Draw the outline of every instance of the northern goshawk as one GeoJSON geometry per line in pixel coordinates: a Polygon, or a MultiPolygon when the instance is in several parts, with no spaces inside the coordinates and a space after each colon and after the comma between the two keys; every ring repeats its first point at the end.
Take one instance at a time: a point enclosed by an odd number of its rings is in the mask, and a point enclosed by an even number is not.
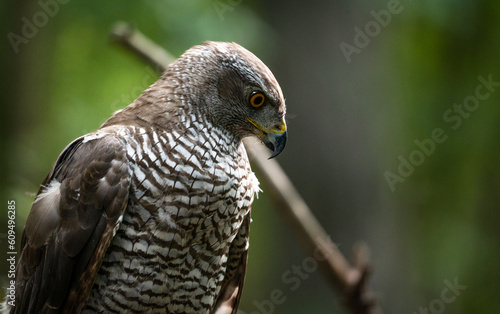
{"type": "Polygon", "coordinates": [[[281,89],[270,70],[254,55],[236,43],[208,42],[188,50],[151,86],[130,105],[112,116],[98,130],[77,139],[67,146],[42,184],[34,202],[23,233],[20,257],[16,273],[16,306],[10,309],[14,313],[59,313],[98,312],[133,313],[236,313],[246,270],[251,205],[259,183],[251,170],[242,139],[248,136],[257,137],[274,150],[272,158],[282,151],[286,143],[285,104],[281,89]]]}

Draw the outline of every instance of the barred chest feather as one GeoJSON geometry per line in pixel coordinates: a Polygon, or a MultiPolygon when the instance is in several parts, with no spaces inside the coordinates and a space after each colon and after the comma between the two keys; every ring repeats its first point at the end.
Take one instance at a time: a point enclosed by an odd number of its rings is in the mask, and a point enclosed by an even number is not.
{"type": "Polygon", "coordinates": [[[103,129],[88,138],[106,136],[112,133],[126,143],[130,174],[132,178],[129,202],[121,223],[107,252],[86,306],[86,311],[158,313],[209,313],[218,295],[228,267],[228,254],[232,243],[237,241],[242,250],[248,250],[248,232],[243,232],[243,239],[235,239],[242,226],[242,222],[249,213],[254,194],[258,191],[258,182],[250,167],[243,144],[233,138],[226,132],[196,121],[186,124],[185,129],[169,132],[131,126],[111,127],[111,131],[103,129]]]}

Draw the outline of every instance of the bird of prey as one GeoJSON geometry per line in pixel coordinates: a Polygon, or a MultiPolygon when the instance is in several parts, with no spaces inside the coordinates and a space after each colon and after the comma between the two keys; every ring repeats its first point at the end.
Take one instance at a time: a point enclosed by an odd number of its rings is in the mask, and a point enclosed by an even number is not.
{"type": "Polygon", "coordinates": [[[278,156],[286,144],[285,104],[282,92],[274,76],[265,64],[249,51],[235,43],[207,42],[188,50],[165,71],[163,75],[130,105],[114,114],[96,131],[76,139],[65,148],[43,183],[34,201],[23,232],[19,262],[16,269],[15,306],[9,309],[14,313],[236,313],[246,271],[251,205],[259,184],[250,166],[241,138],[249,136],[257,137],[278,156]]]}

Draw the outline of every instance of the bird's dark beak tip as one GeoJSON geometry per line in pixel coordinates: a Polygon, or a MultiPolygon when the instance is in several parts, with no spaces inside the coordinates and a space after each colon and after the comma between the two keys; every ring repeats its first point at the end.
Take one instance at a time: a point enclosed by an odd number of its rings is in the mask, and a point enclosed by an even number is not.
{"type": "Polygon", "coordinates": [[[286,145],[287,139],[287,131],[283,132],[285,133],[280,134],[272,133],[268,133],[266,137],[263,141],[266,146],[267,147],[274,152],[273,153],[268,159],[270,159],[274,158],[280,154],[283,150],[286,145]]]}

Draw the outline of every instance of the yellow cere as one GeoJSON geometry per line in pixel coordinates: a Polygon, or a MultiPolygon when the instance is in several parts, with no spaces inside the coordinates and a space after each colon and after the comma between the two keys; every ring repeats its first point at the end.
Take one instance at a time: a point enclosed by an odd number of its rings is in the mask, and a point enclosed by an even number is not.
{"type": "Polygon", "coordinates": [[[284,119],[280,125],[279,129],[273,128],[275,129],[268,129],[263,127],[249,117],[247,117],[247,120],[258,129],[266,133],[270,133],[283,134],[287,129],[287,127],[285,122],[284,119]]]}

